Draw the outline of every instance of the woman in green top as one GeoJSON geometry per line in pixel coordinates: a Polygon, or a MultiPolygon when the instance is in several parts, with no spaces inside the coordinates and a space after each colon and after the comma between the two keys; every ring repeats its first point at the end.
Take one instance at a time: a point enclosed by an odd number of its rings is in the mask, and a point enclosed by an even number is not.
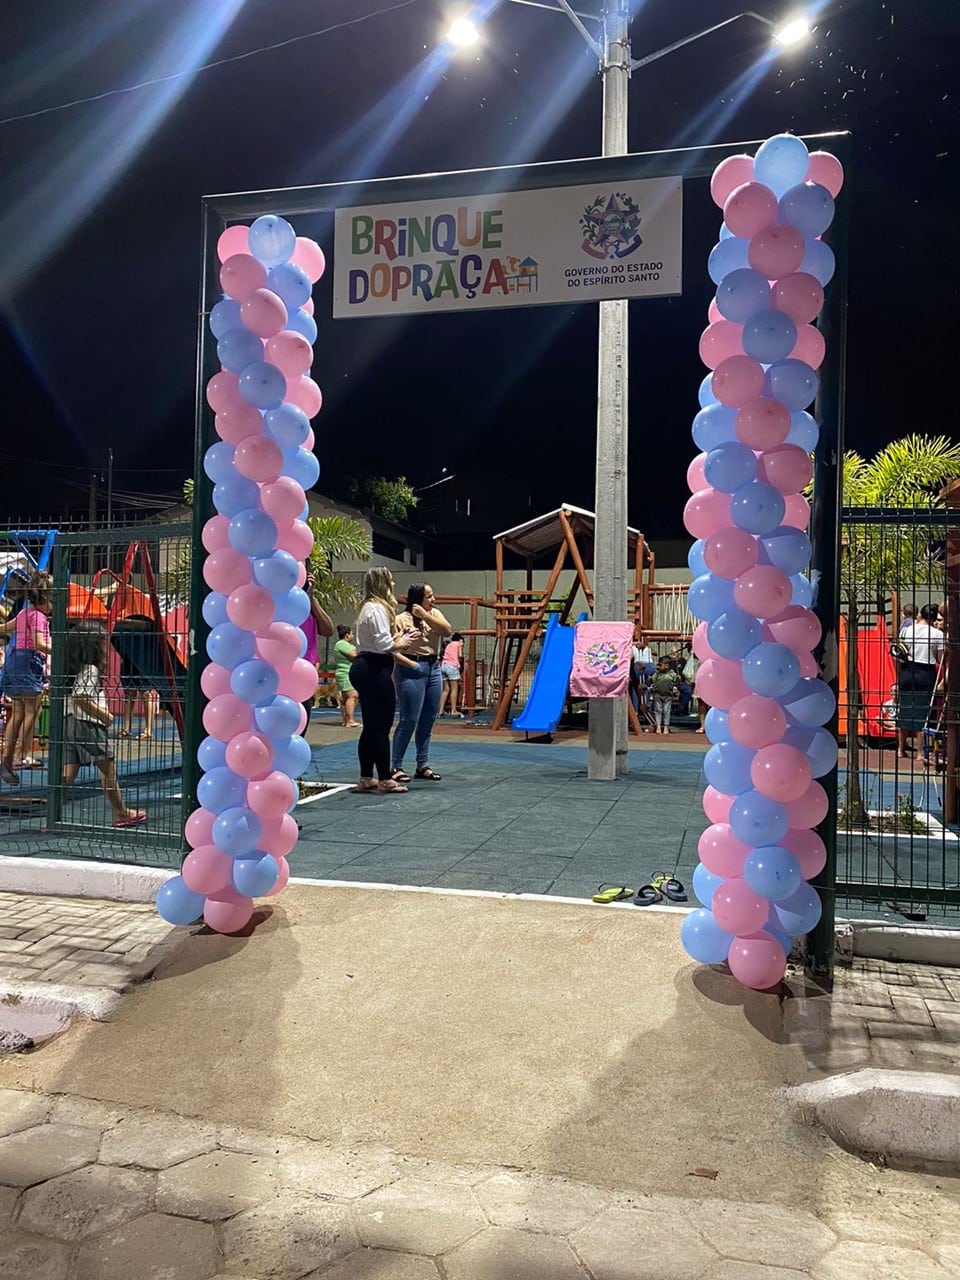
{"type": "Polygon", "coordinates": [[[350,666],[357,654],[356,649],[352,642],[353,634],[350,627],[340,623],[337,628],[339,640],[334,644],[335,662],[335,679],[340,698],[340,705],[343,727],[361,727],[354,717],[358,696],[357,691],[350,685],[350,666]]]}

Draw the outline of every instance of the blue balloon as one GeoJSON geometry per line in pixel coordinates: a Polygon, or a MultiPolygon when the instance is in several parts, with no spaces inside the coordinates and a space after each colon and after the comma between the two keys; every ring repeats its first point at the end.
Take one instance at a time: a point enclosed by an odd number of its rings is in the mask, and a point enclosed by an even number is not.
{"type": "Polygon", "coordinates": [[[790,851],[778,845],[755,848],[744,861],[743,877],[751,889],[760,896],[772,902],[778,902],[790,897],[801,885],[803,878],[799,862],[790,851]]]}
{"type": "Polygon", "coordinates": [[[759,535],[770,533],[780,525],[785,513],[785,503],[783,495],[771,485],[760,481],[750,481],[734,491],[731,498],[730,511],[732,522],[738,527],[748,532],[759,535]]]}
{"type": "Polygon", "coordinates": [[[276,550],[269,554],[253,560],[253,572],[256,583],[275,595],[282,595],[295,587],[299,572],[299,565],[295,558],[286,551],[276,550]]]}
{"type": "Polygon", "coordinates": [[[721,492],[732,493],[743,485],[755,479],[757,466],[756,454],[747,446],[738,442],[728,442],[719,445],[708,453],[704,463],[704,475],[709,485],[721,492]]]}
{"type": "Polygon", "coordinates": [[[708,260],[708,274],[715,285],[719,286],[721,282],[731,272],[749,268],[748,254],[749,240],[733,236],[717,243],[711,251],[708,260]]]}
{"type": "Polygon", "coordinates": [[[232,870],[233,887],[240,893],[251,898],[263,896],[273,889],[279,878],[279,863],[270,855],[262,854],[258,857],[235,859],[232,870]]]}
{"type": "Polygon", "coordinates": [[[783,737],[784,742],[804,752],[810,763],[813,777],[818,778],[825,776],[836,766],[838,759],[838,743],[830,732],[824,728],[810,728],[797,726],[788,728],[783,737]]]}
{"type": "Polygon", "coordinates": [[[285,329],[301,334],[312,346],[316,342],[318,334],[317,325],[313,317],[303,310],[295,310],[289,313],[285,329]]]}
{"type": "Polygon", "coordinates": [[[310,298],[312,293],[312,284],[305,272],[295,264],[287,262],[276,266],[268,271],[267,280],[267,287],[280,296],[289,309],[301,309],[310,298]]]}
{"type": "Polygon", "coordinates": [[[209,447],[204,456],[204,471],[208,478],[216,484],[238,475],[234,466],[234,447],[225,441],[218,441],[209,447]]]}
{"type": "Polygon", "coordinates": [[[788,816],[784,805],[768,798],[755,790],[751,790],[735,797],[730,808],[728,822],[737,838],[751,847],[778,844],[788,829],[788,816]]]}
{"type": "Polygon", "coordinates": [[[828,685],[818,678],[808,677],[797,680],[790,690],[775,696],[779,697],[784,709],[796,724],[806,727],[817,727],[827,723],[835,710],[836,702],[834,695],[828,685]]]}
{"type": "Polygon", "coordinates": [[[760,643],[745,655],[742,665],[742,675],[745,682],[754,693],[774,698],[779,698],[791,692],[799,679],[800,665],[796,654],[785,645],[777,643],[760,643]]]}
{"type": "Polygon", "coordinates": [[[215,338],[220,339],[229,331],[243,328],[239,302],[233,299],[224,298],[211,309],[209,320],[210,328],[215,338]]]}
{"type": "Polygon", "coordinates": [[[735,660],[742,659],[761,643],[762,627],[760,621],[737,606],[733,605],[708,623],[707,634],[708,643],[720,657],[735,660]]]}
{"type": "Polygon", "coordinates": [[[306,414],[298,406],[286,402],[277,408],[268,411],[264,418],[264,433],[274,440],[282,449],[297,448],[307,439],[310,429],[310,422],[306,414]]]}
{"type": "Polygon", "coordinates": [[[761,931],[766,933],[777,941],[782,947],[786,955],[789,956],[793,946],[793,938],[783,930],[769,921],[761,931]]]}
{"type": "Polygon", "coordinates": [[[774,566],[789,576],[799,572],[809,564],[812,554],[812,547],[809,539],[803,531],[787,526],[783,526],[761,537],[759,541],[765,562],[774,566]]]}
{"type": "Polygon", "coordinates": [[[251,363],[263,361],[264,347],[259,337],[244,328],[229,330],[217,343],[217,355],[222,367],[238,374],[251,363]]]}
{"type": "Polygon", "coordinates": [[[285,740],[296,733],[300,722],[301,704],[283,695],[277,695],[270,704],[256,707],[254,711],[254,721],[257,730],[271,740],[275,746],[278,741],[285,740]]]}
{"type": "Polygon", "coordinates": [[[767,139],[759,148],[754,159],[754,171],[757,181],[769,187],[777,197],[781,197],[794,186],[804,181],[809,165],[809,152],[802,140],[791,134],[784,133],[767,139]]]}
{"type": "Polygon", "coordinates": [[[823,234],[832,223],[835,210],[834,200],[829,191],[819,184],[804,182],[788,189],[778,200],[778,222],[793,227],[806,237],[815,238],[823,234]]]}
{"type": "Polygon", "coordinates": [[[706,714],[704,721],[704,727],[705,735],[712,744],[729,741],[730,737],[727,712],[715,707],[711,707],[706,714]]]}
{"type": "Polygon", "coordinates": [[[294,450],[285,450],[283,460],[283,473],[292,478],[306,491],[310,489],[315,485],[320,474],[319,462],[313,453],[303,448],[298,448],[294,450]]]}
{"type": "Polygon", "coordinates": [[[231,518],[241,511],[255,506],[259,499],[259,490],[256,483],[235,472],[233,474],[214,485],[213,496],[214,505],[219,513],[231,518]]]}
{"type": "Polygon", "coordinates": [[[226,766],[226,744],[209,736],[203,739],[197,750],[197,760],[202,770],[206,772],[226,766]]]}
{"type": "Polygon", "coordinates": [[[725,318],[736,323],[743,324],[753,316],[769,307],[771,294],[769,283],[762,273],[750,268],[742,268],[731,272],[719,283],[716,294],[717,308],[725,318]]]}
{"type": "Polygon", "coordinates": [[[267,706],[276,697],[279,683],[279,676],[275,668],[263,660],[255,658],[239,664],[232,672],[230,682],[232,692],[242,700],[255,706],[267,706]]]}
{"type": "Polygon", "coordinates": [[[251,810],[244,806],[225,810],[217,815],[212,826],[212,839],[217,848],[233,857],[243,857],[257,848],[262,834],[262,825],[258,816],[251,810]]]}
{"type": "Polygon", "coordinates": [[[784,443],[793,444],[803,448],[805,452],[812,453],[816,448],[819,438],[819,429],[816,421],[808,412],[800,410],[791,414],[791,427],[784,443]]]}
{"type": "Polygon", "coordinates": [[[692,429],[693,438],[698,447],[705,452],[709,452],[724,443],[736,441],[735,423],[737,410],[716,403],[704,407],[695,417],[692,429]]]}
{"type": "Polygon", "coordinates": [[[688,608],[694,617],[710,621],[733,606],[733,582],[712,573],[706,573],[695,579],[688,589],[687,602],[688,608]]]}
{"type": "Polygon", "coordinates": [[[773,364],[767,369],[764,379],[764,395],[780,400],[792,412],[805,409],[816,397],[819,385],[818,374],[802,360],[786,359],[773,364]]]}
{"type": "Polygon", "coordinates": [[[786,313],[773,309],[758,311],[743,324],[742,345],[746,354],[764,365],[786,359],[796,344],[797,334],[796,325],[786,313]]]}
{"type": "Polygon", "coordinates": [[[717,399],[712,390],[712,370],[704,376],[699,387],[698,396],[699,405],[702,408],[718,403],[717,399]]]}
{"type": "Polygon", "coordinates": [[[822,909],[819,896],[813,886],[804,882],[789,898],[775,904],[774,913],[784,931],[794,937],[810,932],[817,924],[822,913],[822,909]]]}
{"type": "Polygon", "coordinates": [[[253,634],[236,626],[228,621],[214,628],[209,634],[206,645],[207,652],[212,662],[231,670],[237,665],[253,658],[255,650],[255,640],[253,634]]]}
{"type": "Polygon", "coordinates": [[[703,558],[704,539],[697,539],[691,546],[687,558],[688,567],[695,578],[710,572],[703,558]]]}
{"type": "Polygon", "coordinates": [[[813,588],[808,578],[803,573],[797,573],[790,576],[792,591],[790,604],[808,609],[813,604],[813,588]]]}
{"type": "Polygon", "coordinates": [[[275,366],[261,360],[247,365],[239,375],[239,393],[249,403],[262,410],[276,409],[283,402],[286,389],[286,380],[282,372],[275,366]]]}
{"type": "Polygon", "coordinates": [[[703,770],[707,783],[726,795],[739,795],[752,789],[750,767],[756,752],[735,742],[725,741],[711,746],[704,759],[703,770]]]}
{"type": "Polygon", "coordinates": [[[204,774],[197,785],[197,800],[202,807],[212,813],[219,814],[226,810],[242,806],[246,798],[246,780],[240,777],[227,767],[213,768],[204,774]]]}
{"type": "Polygon", "coordinates": [[[277,595],[274,614],[275,620],[289,623],[295,626],[300,626],[310,613],[310,600],[304,591],[296,587],[281,595],[277,595]]]}
{"type": "Polygon", "coordinates": [[[289,261],[296,247],[296,234],[293,228],[284,218],[271,214],[258,217],[249,228],[248,243],[250,253],[266,267],[271,268],[289,261]]]}
{"type": "Polygon", "coordinates": [[[209,592],[205,598],[202,607],[202,615],[208,626],[212,629],[224,623],[229,621],[226,609],[227,596],[217,592],[209,592]]]}
{"type": "Polygon", "coordinates": [[[157,894],[156,903],[158,914],[168,923],[174,925],[188,925],[202,917],[206,895],[196,893],[190,890],[179,874],[162,884],[157,894]]]}
{"type": "Polygon", "coordinates": [[[721,222],[718,238],[720,241],[731,238],[734,234],[730,229],[725,222],[721,222]]]}
{"type": "Polygon", "coordinates": [[[836,263],[834,254],[831,248],[822,241],[817,239],[806,239],[804,256],[798,271],[814,276],[822,286],[826,287],[834,276],[836,263]]]}
{"type": "Polygon", "coordinates": [[[298,516],[299,519],[303,521],[307,521],[310,515],[310,509],[309,502],[305,503],[298,516]]]}
{"type": "Polygon", "coordinates": [[[276,523],[270,516],[256,506],[251,506],[236,513],[229,522],[228,535],[231,545],[238,550],[251,557],[263,557],[271,552],[277,539],[278,532],[276,523]]]}
{"type": "Polygon", "coordinates": [[[697,900],[701,902],[705,908],[710,909],[714,892],[724,881],[724,877],[718,876],[708,871],[704,865],[698,862],[693,872],[692,879],[692,887],[697,900]]]}
{"type": "Polygon", "coordinates": [[[726,960],[734,936],[720,928],[710,911],[705,908],[701,908],[692,912],[684,918],[680,928],[682,946],[691,958],[702,964],[719,964],[726,960]]]}
{"type": "Polygon", "coordinates": [[[284,740],[279,741],[273,740],[274,752],[274,769],[285,774],[294,779],[302,776],[311,764],[312,756],[310,744],[300,734],[295,734],[284,740]]]}

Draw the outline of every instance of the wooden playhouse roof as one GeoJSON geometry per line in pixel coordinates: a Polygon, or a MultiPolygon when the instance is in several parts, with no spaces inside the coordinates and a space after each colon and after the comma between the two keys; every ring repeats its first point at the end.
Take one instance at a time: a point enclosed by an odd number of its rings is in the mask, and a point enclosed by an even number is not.
{"type": "MultiPolygon", "coordinates": [[[[525,558],[534,558],[559,546],[564,540],[564,533],[560,517],[562,513],[569,519],[575,533],[583,533],[592,538],[595,525],[595,513],[571,504],[562,504],[559,508],[495,535],[493,541],[502,543],[505,548],[525,558]]],[[[643,536],[638,530],[628,526],[628,546],[634,549],[643,536]]]]}

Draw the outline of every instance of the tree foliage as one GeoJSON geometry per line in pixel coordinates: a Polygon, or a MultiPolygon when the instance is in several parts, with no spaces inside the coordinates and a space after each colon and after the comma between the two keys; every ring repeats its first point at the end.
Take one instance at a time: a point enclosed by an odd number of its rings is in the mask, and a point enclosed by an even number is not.
{"type": "Polygon", "coordinates": [[[336,561],[346,559],[370,560],[372,552],[370,536],[362,524],[346,516],[330,515],[309,518],[308,524],[314,536],[314,546],[306,565],[314,580],[314,595],[328,612],[336,613],[345,611],[359,602],[359,592],[356,585],[336,572],[336,561]]]}
{"type": "Polygon", "coordinates": [[[352,477],[349,482],[350,498],[358,505],[368,508],[383,519],[399,525],[405,522],[409,512],[418,505],[419,500],[404,476],[391,479],[381,476],[362,475],[352,477]]]}

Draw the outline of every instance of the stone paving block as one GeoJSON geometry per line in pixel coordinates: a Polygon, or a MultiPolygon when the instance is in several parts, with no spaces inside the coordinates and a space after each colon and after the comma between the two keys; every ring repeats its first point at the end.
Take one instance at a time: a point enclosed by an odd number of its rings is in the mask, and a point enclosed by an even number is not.
{"type": "Polygon", "coordinates": [[[80,1125],[86,1127],[103,1130],[114,1126],[130,1112],[127,1108],[94,1100],[71,1095],[61,1095],[51,1099],[50,1120],[56,1122],[80,1125]]]}
{"type": "Polygon", "coordinates": [[[813,1280],[906,1280],[949,1280],[949,1271],[924,1253],[914,1250],[854,1241],[843,1241],[835,1246],[811,1268],[810,1274],[813,1280]]]}
{"type": "Polygon", "coordinates": [[[822,1219],[833,1229],[840,1240],[921,1249],[925,1248],[933,1236],[933,1226],[924,1205],[909,1200],[901,1203],[885,1195],[882,1204],[882,1212],[870,1213],[827,1205],[820,1211],[822,1219]]]}
{"type": "Polygon", "coordinates": [[[5,1280],[66,1280],[70,1263],[69,1248],[61,1243],[18,1231],[13,1231],[0,1236],[0,1275],[5,1280]]]}
{"type": "Polygon", "coordinates": [[[12,1221],[16,1205],[21,1193],[20,1188],[0,1186],[0,1230],[5,1229],[12,1221]]]}
{"type": "Polygon", "coordinates": [[[278,1157],[288,1155],[303,1148],[304,1144],[302,1140],[285,1138],[254,1129],[245,1129],[233,1126],[222,1126],[217,1129],[217,1145],[219,1149],[251,1155],[278,1157]]]}
{"type": "Polygon", "coordinates": [[[793,1208],[761,1204],[737,1203],[717,1200],[699,1203],[692,1212],[698,1232],[722,1257],[761,1264],[806,1269],[837,1240],[833,1232],[809,1212],[793,1208]]]}
{"type": "Polygon", "coordinates": [[[892,1007],[892,998],[889,989],[879,982],[866,982],[850,980],[845,982],[834,990],[834,999],[842,1003],[886,1007],[892,1007]]]}
{"type": "Polygon", "coordinates": [[[74,1170],[96,1161],[100,1136],[97,1130],[76,1126],[57,1124],[43,1124],[0,1139],[0,1184],[26,1187],[74,1170]]]}
{"type": "Polygon", "coordinates": [[[47,1119],[51,1109],[50,1100],[42,1095],[23,1090],[0,1089],[0,1136],[5,1136],[42,1123],[47,1119]]]}
{"type": "Polygon", "coordinates": [[[220,1269],[220,1256],[213,1228],[207,1224],[151,1212],[82,1245],[77,1256],[75,1280],[207,1280],[220,1269]]]}
{"type": "Polygon", "coordinates": [[[686,1217],[663,1217],[658,1209],[625,1209],[613,1208],[605,1211],[589,1225],[570,1237],[570,1244],[594,1280],[698,1280],[719,1264],[718,1254],[696,1232],[686,1217]]]}
{"type": "Polygon", "coordinates": [[[0,955],[5,956],[15,955],[22,952],[29,950],[30,942],[24,939],[16,939],[0,938],[0,955]]]}
{"type": "Polygon", "coordinates": [[[886,1005],[856,1004],[843,1004],[841,1018],[845,1021],[855,1020],[865,1023],[869,1021],[884,1021],[894,1022],[898,1021],[898,1015],[891,1001],[886,1005]]]}
{"type": "Polygon", "coordinates": [[[585,1225],[610,1204],[610,1198],[595,1188],[548,1177],[508,1172],[501,1172],[483,1181],[475,1187],[476,1198],[489,1221],[495,1226],[565,1236],[585,1225]]]}
{"type": "Polygon", "coordinates": [[[942,983],[947,994],[955,1001],[960,1001],[960,974],[955,978],[950,978],[944,977],[942,983]]]}
{"type": "Polygon", "coordinates": [[[300,1191],[319,1196],[338,1199],[355,1199],[397,1180],[403,1175],[403,1166],[399,1158],[385,1149],[372,1147],[353,1150],[340,1150],[313,1144],[305,1144],[280,1159],[280,1176],[286,1184],[300,1191]]]}
{"type": "Polygon", "coordinates": [[[426,1182],[469,1187],[475,1186],[500,1170],[496,1167],[468,1166],[461,1167],[442,1162],[419,1157],[400,1157],[404,1175],[426,1182]]]}
{"type": "Polygon", "coordinates": [[[934,1039],[938,1036],[935,1028],[927,1026],[919,1026],[902,1022],[870,1021],[866,1023],[868,1033],[872,1039],[893,1038],[901,1041],[934,1039]]]}
{"type": "Polygon", "coordinates": [[[438,1280],[440,1273],[433,1259],[375,1249],[359,1249],[349,1254],[331,1267],[310,1274],[303,1280],[438,1280]]]}
{"type": "Polygon", "coordinates": [[[937,1029],[944,1037],[954,1041],[960,1039],[960,1006],[955,1011],[935,1009],[932,1014],[933,1021],[937,1029]]]}
{"type": "Polygon", "coordinates": [[[899,1020],[908,1023],[915,1023],[920,1025],[931,1026],[933,1022],[930,1012],[924,1000],[917,996],[893,996],[893,1003],[894,1009],[899,1020]]]}
{"type": "Polygon", "coordinates": [[[220,1230],[220,1239],[226,1270],[262,1277],[266,1280],[292,1280],[328,1266],[356,1249],[358,1243],[346,1206],[323,1202],[304,1197],[290,1196],[243,1213],[223,1224],[220,1230]]]}
{"type": "Polygon", "coordinates": [[[777,1267],[770,1267],[759,1264],[728,1259],[719,1263],[717,1267],[709,1271],[709,1280],[808,1280],[809,1272],[777,1267]]]}
{"type": "Polygon", "coordinates": [[[584,1271],[566,1241],[549,1235],[494,1227],[486,1229],[444,1256],[443,1263],[446,1280],[501,1280],[505,1277],[516,1280],[584,1280],[584,1271]]]}
{"type": "Polygon", "coordinates": [[[783,1025],[784,1031],[789,1034],[814,1030],[822,1031],[830,1026],[832,1013],[830,1001],[825,998],[794,998],[786,1000],[782,1005],[783,1025]]]}
{"type": "Polygon", "coordinates": [[[222,1151],[216,1151],[190,1159],[158,1174],[156,1206],[158,1211],[212,1222],[222,1220],[274,1198],[279,1189],[278,1166],[273,1158],[222,1151]]]}
{"type": "Polygon", "coordinates": [[[392,1185],[373,1192],[355,1206],[355,1219],[361,1242],[369,1247],[405,1250],[432,1256],[446,1253],[488,1225],[470,1188],[426,1182],[407,1177],[392,1185]]]}
{"type": "Polygon", "coordinates": [[[28,1230],[63,1240],[80,1240],[103,1233],[150,1212],[153,1208],[154,1178],[152,1174],[116,1167],[89,1165],[83,1168],[50,1180],[24,1192],[18,1225],[28,1230]]]}
{"type": "Polygon", "coordinates": [[[175,1116],[149,1112],[129,1112],[118,1124],[103,1135],[99,1158],[103,1164],[133,1165],[145,1168],[164,1169],[193,1157],[205,1154],[216,1148],[216,1132],[214,1128],[175,1116]]]}

